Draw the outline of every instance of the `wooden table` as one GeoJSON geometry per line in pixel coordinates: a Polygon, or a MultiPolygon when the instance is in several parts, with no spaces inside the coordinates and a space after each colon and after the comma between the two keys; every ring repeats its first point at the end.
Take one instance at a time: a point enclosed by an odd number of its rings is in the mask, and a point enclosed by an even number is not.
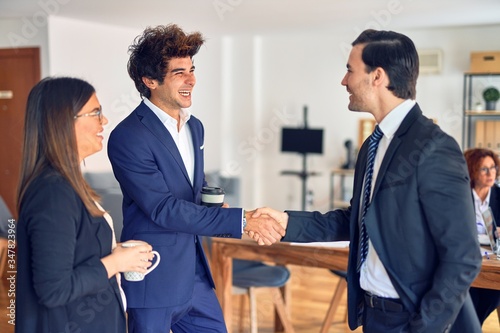
{"type": "Polygon", "coordinates": [[[500,260],[497,260],[495,254],[490,255],[490,259],[483,258],[481,270],[478,276],[472,284],[472,286],[480,288],[493,289],[500,290],[500,260]]]}
{"type": "Polygon", "coordinates": [[[232,332],[232,258],[273,262],[280,265],[285,265],[289,264],[340,270],[346,270],[348,261],[348,248],[334,248],[323,246],[309,246],[293,245],[289,243],[278,243],[271,246],[260,246],[255,242],[251,240],[242,240],[218,238],[212,238],[212,250],[211,259],[213,267],[212,271],[216,288],[216,293],[222,308],[228,332],[232,332]]]}
{"type": "MultiPolygon", "coordinates": [[[[282,266],[288,264],[337,270],[347,270],[349,248],[342,248],[326,246],[305,246],[288,243],[278,243],[271,246],[259,246],[254,241],[218,238],[212,238],[212,255],[213,275],[216,287],[216,291],[224,316],[229,333],[232,331],[232,258],[273,262],[282,266]]],[[[493,256],[489,259],[484,259],[480,273],[472,285],[476,287],[500,290],[500,261],[493,256]]]]}

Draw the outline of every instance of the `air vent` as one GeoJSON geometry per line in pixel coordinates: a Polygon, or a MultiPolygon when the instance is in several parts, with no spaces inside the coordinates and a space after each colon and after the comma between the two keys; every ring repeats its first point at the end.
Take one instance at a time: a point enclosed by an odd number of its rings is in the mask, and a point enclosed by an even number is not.
{"type": "Polygon", "coordinates": [[[420,66],[419,70],[420,74],[439,74],[442,69],[442,51],[438,49],[430,49],[428,50],[418,50],[420,66]]]}

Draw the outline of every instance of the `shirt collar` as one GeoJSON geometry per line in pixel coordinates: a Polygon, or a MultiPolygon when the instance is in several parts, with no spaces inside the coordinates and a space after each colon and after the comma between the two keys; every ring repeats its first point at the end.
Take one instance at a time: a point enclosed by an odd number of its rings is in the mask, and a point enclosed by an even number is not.
{"type": "MultiPolygon", "coordinates": [[[[147,98],[145,96],[144,101],[144,103],[151,109],[164,125],[170,125],[177,126],[177,120],[169,115],[154,104],[147,98]]],[[[191,112],[190,111],[185,109],[181,109],[180,112],[180,124],[179,128],[182,128],[183,125],[188,122],[191,116],[191,112]]]]}
{"type": "Polygon", "coordinates": [[[408,99],[403,102],[397,106],[386,115],[379,125],[380,128],[384,134],[389,140],[393,137],[395,133],[406,116],[416,103],[415,100],[408,99]]]}
{"type": "Polygon", "coordinates": [[[489,206],[490,197],[491,191],[491,187],[488,191],[488,193],[484,201],[484,203],[481,199],[476,192],[475,189],[472,189],[472,191],[474,199],[475,202],[479,203],[480,206],[484,204],[485,205],[489,206]]]}

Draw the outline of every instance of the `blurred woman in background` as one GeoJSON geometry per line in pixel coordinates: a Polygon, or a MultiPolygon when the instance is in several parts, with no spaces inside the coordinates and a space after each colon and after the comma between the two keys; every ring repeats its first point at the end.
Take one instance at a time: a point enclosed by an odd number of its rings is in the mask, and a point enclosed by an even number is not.
{"type": "MultiPolygon", "coordinates": [[[[474,148],[465,151],[464,155],[467,162],[470,177],[470,181],[476,216],[476,223],[478,232],[479,242],[483,245],[490,245],[487,233],[487,227],[483,219],[482,213],[490,207],[495,221],[500,221],[500,187],[496,184],[500,162],[498,155],[492,150],[480,148],[474,148]]],[[[500,290],[492,290],[488,289],[471,287],[470,294],[476,310],[481,326],[486,319],[500,304],[500,290]]],[[[495,240],[498,236],[496,229],[496,225],[492,225],[495,240]]]]}

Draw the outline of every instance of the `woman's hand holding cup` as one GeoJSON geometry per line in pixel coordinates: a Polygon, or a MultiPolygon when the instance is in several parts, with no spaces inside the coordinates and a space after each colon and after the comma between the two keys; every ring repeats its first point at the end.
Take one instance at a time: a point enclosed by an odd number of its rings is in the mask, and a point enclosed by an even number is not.
{"type": "Polygon", "coordinates": [[[121,272],[131,271],[135,271],[143,274],[146,273],[148,268],[152,265],[151,261],[154,257],[154,253],[152,251],[152,246],[145,242],[141,241],[132,240],[124,243],[119,243],[113,250],[111,254],[101,259],[101,261],[105,267],[108,273],[108,278],[109,278],[121,272]]]}
{"type": "Polygon", "coordinates": [[[129,281],[142,281],[146,275],[153,271],[158,265],[160,261],[160,256],[157,251],[153,251],[151,246],[147,242],[131,240],[124,243],[119,244],[115,250],[115,251],[120,247],[124,251],[132,253],[132,258],[129,258],[130,261],[128,267],[120,271],[124,273],[124,278],[129,281]],[[154,264],[150,261],[156,256],[154,264]]]}
{"type": "Polygon", "coordinates": [[[120,272],[132,271],[136,271],[141,273],[145,273],[152,264],[151,262],[154,257],[152,246],[147,243],[143,241],[129,240],[129,241],[122,243],[117,244],[117,246],[113,251],[121,255],[123,260],[120,272]]]}

